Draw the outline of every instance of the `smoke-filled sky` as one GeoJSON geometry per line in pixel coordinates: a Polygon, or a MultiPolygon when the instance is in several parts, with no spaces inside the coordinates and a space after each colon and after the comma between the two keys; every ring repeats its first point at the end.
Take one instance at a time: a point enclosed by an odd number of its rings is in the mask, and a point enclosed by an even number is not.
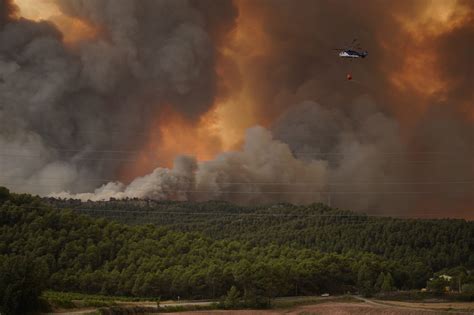
{"type": "Polygon", "coordinates": [[[0,0],[0,183],[15,191],[94,200],[127,197],[190,200],[223,199],[246,204],[280,202],[306,203],[322,201],[338,207],[379,214],[474,218],[474,86],[472,82],[474,47],[474,2],[470,0],[357,1],[341,0],[220,0],[0,0]],[[334,49],[347,46],[355,37],[369,54],[365,59],[349,61],[340,59],[334,49]],[[346,81],[346,73],[351,73],[354,80],[346,81]]]}

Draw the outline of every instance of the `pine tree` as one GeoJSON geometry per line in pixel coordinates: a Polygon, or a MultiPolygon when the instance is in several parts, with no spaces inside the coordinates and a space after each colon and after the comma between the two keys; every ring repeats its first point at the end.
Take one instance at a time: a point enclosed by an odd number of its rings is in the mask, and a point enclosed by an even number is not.
{"type": "Polygon", "coordinates": [[[384,292],[388,292],[392,291],[394,286],[393,283],[393,279],[390,273],[387,273],[384,278],[383,283],[381,287],[381,290],[384,292]]]}
{"type": "Polygon", "coordinates": [[[232,286],[228,292],[224,302],[225,307],[228,308],[234,308],[238,306],[239,305],[240,297],[240,293],[235,286],[232,286]]]}
{"type": "Polygon", "coordinates": [[[384,282],[384,280],[386,276],[383,272],[381,272],[378,277],[375,284],[374,288],[375,292],[380,292],[382,290],[382,286],[384,282]]]}

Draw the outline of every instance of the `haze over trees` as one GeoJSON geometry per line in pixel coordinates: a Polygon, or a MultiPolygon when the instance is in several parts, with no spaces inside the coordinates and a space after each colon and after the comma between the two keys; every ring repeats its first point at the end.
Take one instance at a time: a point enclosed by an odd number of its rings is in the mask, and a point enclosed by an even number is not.
{"type": "Polygon", "coordinates": [[[70,200],[46,200],[28,195],[11,194],[3,188],[0,192],[0,272],[2,276],[1,295],[16,289],[20,293],[2,303],[2,311],[7,312],[23,299],[30,298],[32,309],[35,299],[42,289],[118,295],[170,298],[219,298],[226,295],[225,303],[232,305],[241,300],[243,305],[264,306],[277,296],[356,292],[368,295],[398,289],[417,289],[425,287],[428,280],[436,273],[445,273],[460,278],[468,291],[474,280],[472,273],[474,266],[474,223],[462,220],[407,220],[388,218],[375,218],[330,208],[320,204],[306,206],[280,205],[245,208],[221,202],[190,203],[135,200],[113,201],[109,203],[82,203],[70,200]],[[81,214],[82,209],[87,209],[94,217],[81,214]],[[22,277],[30,279],[28,283],[21,282],[22,277]],[[138,223],[131,225],[117,220],[138,223]]]}

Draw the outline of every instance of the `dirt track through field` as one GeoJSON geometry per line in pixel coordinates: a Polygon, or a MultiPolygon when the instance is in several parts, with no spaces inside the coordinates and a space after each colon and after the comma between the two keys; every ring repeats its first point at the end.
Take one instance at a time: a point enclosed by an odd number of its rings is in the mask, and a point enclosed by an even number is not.
{"type": "Polygon", "coordinates": [[[433,310],[422,310],[396,307],[392,306],[379,306],[363,303],[344,303],[331,302],[314,305],[303,306],[290,310],[246,310],[224,311],[207,311],[185,312],[173,313],[176,315],[206,315],[210,314],[215,315],[251,315],[255,314],[272,315],[280,315],[284,314],[291,315],[321,315],[325,314],[332,315],[361,315],[365,314],[372,315],[380,314],[385,315],[423,315],[446,314],[474,314],[471,312],[460,312],[433,310]]]}
{"type": "Polygon", "coordinates": [[[292,315],[317,315],[321,314],[338,315],[360,315],[364,314],[373,315],[377,314],[390,315],[418,315],[451,314],[474,314],[474,303],[419,303],[397,302],[391,302],[373,300],[358,298],[364,303],[346,302],[330,302],[296,307],[292,309],[274,310],[230,310],[182,312],[174,313],[176,315],[205,315],[209,314],[220,315],[251,315],[255,314],[272,315],[279,315],[283,314],[292,315]]]}
{"type": "MultiPolygon", "coordinates": [[[[268,310],[225,310],[193,311],[177,312],[172,314],[177,315],[251,315],[255,314],[272,315],[279,315],[283,314],[292,315],[317,315],[321,314],[338,315],[360,315],[364,314],[373,315],[377,314],[390,315],[418,315],[451,314],[474,314],[474,303],[447,302],[433,303],[425,303],[421,302],[415,303],[409,302],[387,301],[374,300],[353,296],[362,302],[345,302],[329,301],[311,305],[299,306],[290,309],[268,310]]],[[[207,305],[212,302],[196,301],[183,302],[178,303],[172,302],[162,303],[162,305],[174,306],[207,305]]],[[[52,313],[56,315],[60,314],[63,315],[67,314],[82,315],[89,314],[95,310],[94,309],[73,310],[68,312],[52,313]]],[[[150,307],[157,305],[153,302],[133,302],[131,303],[119,303],[125,305],[145,306],[150,307]]]]}

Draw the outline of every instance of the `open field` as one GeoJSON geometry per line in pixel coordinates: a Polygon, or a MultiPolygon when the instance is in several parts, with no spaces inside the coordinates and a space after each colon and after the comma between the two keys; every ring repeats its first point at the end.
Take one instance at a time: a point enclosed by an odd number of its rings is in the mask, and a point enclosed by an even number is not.
{"type": "Polygon", "coordinates": [[[250,315],[255,314],[278,315],[282,314],[295,315],[331,314],[338,315],[352,314],[356,315],[369,314],[378,314],[409,315],[413,314],[417,315],[450,314],[472,314],[474,311],[474,303],[408,303],[402,302],[402,305],[388,303],[382,304],[365,302],[361,303],[351,302],[328,302],[311,305],[299,306],[291,309],[273,310],[223,310],[209,311],[179,312],[173,314],[180,315],[203,315],[207,314],[226,315],[250,315]]]}
{"type": "Polygon", "coordinates": [[[436,310],[441,310],[445,311],[456,310],[465,311],[470,313],[474,313],[474,302],[437,302],[433,303],[429,302],[413,302],[391,301],[372,301],[374,302],[382,304],[393,307],[401,307],[414,308],[436,310]]]}
{"type": "MultiPolygon", "coordinates": [[[[262,314],[273,315],[282,314],[299,315],[322,314],[388,314],[405,315],[414,314],[418,315],[431,314],[474,314],[474,302],[415,302],[385,301],[363,298],[356,296],[345,296],[328,298],[314,297],[300,297],[276,299],[274,302],[274,309],[264,310],[208,310],[202,309],[207,307],[212,308],[210,301],[167,301],[160,303],[165,309],[160,312],[172,312],[178,315],[202,315],[206,314],[225,315],[241,315],[262,314]],[[184,311],[185,308],[201,307],[202,310],[194,310],[184,311]]],[[[148,308],[151,314],[155,313],[156,303],[152,301],[122,301],[112,303],[117,307],[123,307],[124,309],[132,307],[139,307],[148,308]]],[[[91,314],[97,312],[98,308],[88,308],[60,310],[50,314],[91,314]]]]}

